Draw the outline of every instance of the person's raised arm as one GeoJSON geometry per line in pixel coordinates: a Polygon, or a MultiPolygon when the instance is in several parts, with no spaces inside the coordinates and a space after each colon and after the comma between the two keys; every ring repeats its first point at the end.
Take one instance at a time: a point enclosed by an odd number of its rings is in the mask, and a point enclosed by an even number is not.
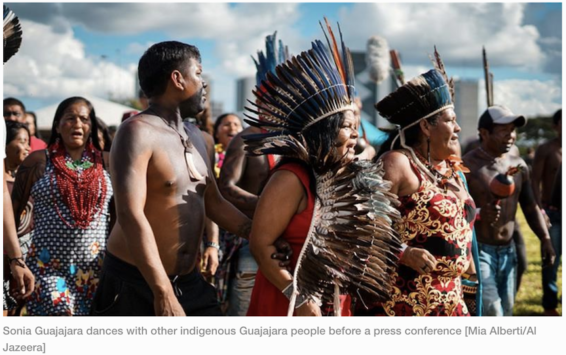
{"type": "Polygon", "coordinates": [[[156,315],[167,315],[184,316],[185,314],[174,293],[172,286],[161,261],[154,234],[144,212],[147,195],[147,173],[149,161],[152,157],[152,147],[155,133],[147,123],[137,120],[130,120],[123,123],[118,131],[111,150],[111,176],[115,198],[118,223],[123,232],[130,254],[152,291],[154,296],[154,307],[156,315]]]}
{"type": "MultiPolygon", "coordinates": [[[[529,177],[528,169],[523,169],[521,172],[523,180],[521,192],[519,197],[519,201],[527,222],[530,228],[541,241],[541,256],[543,260],[543,266],[553,265],[554,261],[555,255],[547,228],[546,229],[544,218],[534,196],[529,177]]],[[[525,165],[523,161],[522,165],[525,165]]]]}
{"type": "Polygon", "coordinates": [[[252,218],[259,198],[257,195],[248,192],[238,186],[238,184],[242,178],[245,170],[246,157],[244,149],[244,143],[241,132],[233,138],[228,147],[225,156],[218,183],[219,190],[225,198],[249,217],[252,218]]]}

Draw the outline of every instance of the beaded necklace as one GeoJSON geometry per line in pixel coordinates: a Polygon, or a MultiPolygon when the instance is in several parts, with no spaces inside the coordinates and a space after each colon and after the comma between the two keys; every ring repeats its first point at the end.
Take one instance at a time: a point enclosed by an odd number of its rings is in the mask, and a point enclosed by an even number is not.
{"type": "Polygon", "coordinates": [[[106,197],[107,187],[102,166],[102,154],[94,146],[90,139],[86,147],[80,161],[73,162],[63,144],[58,140],[49,150],[51,161],[53,165],[53,170],[50,177],[52,199],[57,213],[61,220],[70,228],[87,229],[91,223],[103,209],[103,205],[106,197]],[[56,179],[57,185],[62,202],[66,205],[70,212],[74,223],[72,224],[64,218],[58,206],[54,183],[56,179]]]}
{"type": "Polygon", "coordinates": [[[447,192],[448,186],[451,185],[457,188],[454,184],[449,184],[449,179],[454,178],[455,180],[459,177],[454,166],[454,162],[448,159],[445,161],[449,169],[446,173],[442,174],[426,159],[420,154],[416,150],[415,152],[416,156],[437,179],[436,180],[440,187],[444,189],[445,192],[447,192]]]}

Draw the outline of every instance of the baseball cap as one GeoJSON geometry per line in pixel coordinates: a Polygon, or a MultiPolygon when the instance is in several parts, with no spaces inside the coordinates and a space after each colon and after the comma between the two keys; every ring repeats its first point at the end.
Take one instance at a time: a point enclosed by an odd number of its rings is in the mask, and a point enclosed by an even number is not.
{"type": "Polygon", "coordinates": [[[508,108],[504,106],[500,105],[495,105],[488,108],[480,117],[478,124],[478,128],[487,128],[495,124],[503,124],[514,123],[516,127],[522,127],[526,125],[527,120],[524,116],[520,115],[516,115],[508,108]]]}

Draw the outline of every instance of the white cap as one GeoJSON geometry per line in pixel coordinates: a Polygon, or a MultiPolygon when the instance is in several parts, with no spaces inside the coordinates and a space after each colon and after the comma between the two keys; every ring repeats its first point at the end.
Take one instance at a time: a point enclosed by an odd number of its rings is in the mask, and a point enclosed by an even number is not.
{"type": "Polygon", "coordinates": [[[483,123],[484,125],[489,119],[494,124],[505,124],[514,123],[516,127],[524,127],[527,121],[525,117],[521,115],[516,115],[508,108],[504,106],[499,105],[495,105],[488,108],[480,118],[480,129],[483,123]]]}

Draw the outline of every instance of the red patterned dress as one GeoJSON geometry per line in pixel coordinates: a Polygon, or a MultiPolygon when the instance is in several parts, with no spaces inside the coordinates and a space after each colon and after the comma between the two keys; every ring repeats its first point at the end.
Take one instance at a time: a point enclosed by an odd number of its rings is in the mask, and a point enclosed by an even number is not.
{"type": "Polygon", "coordinates": [[[406,246],[426,249],[437,259],[437,265],[433,271],[427,274],[421,275],[410,267],[400,264],[393,275],[394,283],[391,300],[369,311],[371,314],[383,316],[469,316],[467,308],[464,302],[461,281],[461,275],[467,270],[471,260],[471,251],[475,206],[472,199],[463,201],[447,193],[426,178],[409,158],[411,165],[419,180],[420,186],[417,192],[407,196],[399,197],[400,204],[398,208],[401,213],[402,219],[395,227],[406,246]]]}

